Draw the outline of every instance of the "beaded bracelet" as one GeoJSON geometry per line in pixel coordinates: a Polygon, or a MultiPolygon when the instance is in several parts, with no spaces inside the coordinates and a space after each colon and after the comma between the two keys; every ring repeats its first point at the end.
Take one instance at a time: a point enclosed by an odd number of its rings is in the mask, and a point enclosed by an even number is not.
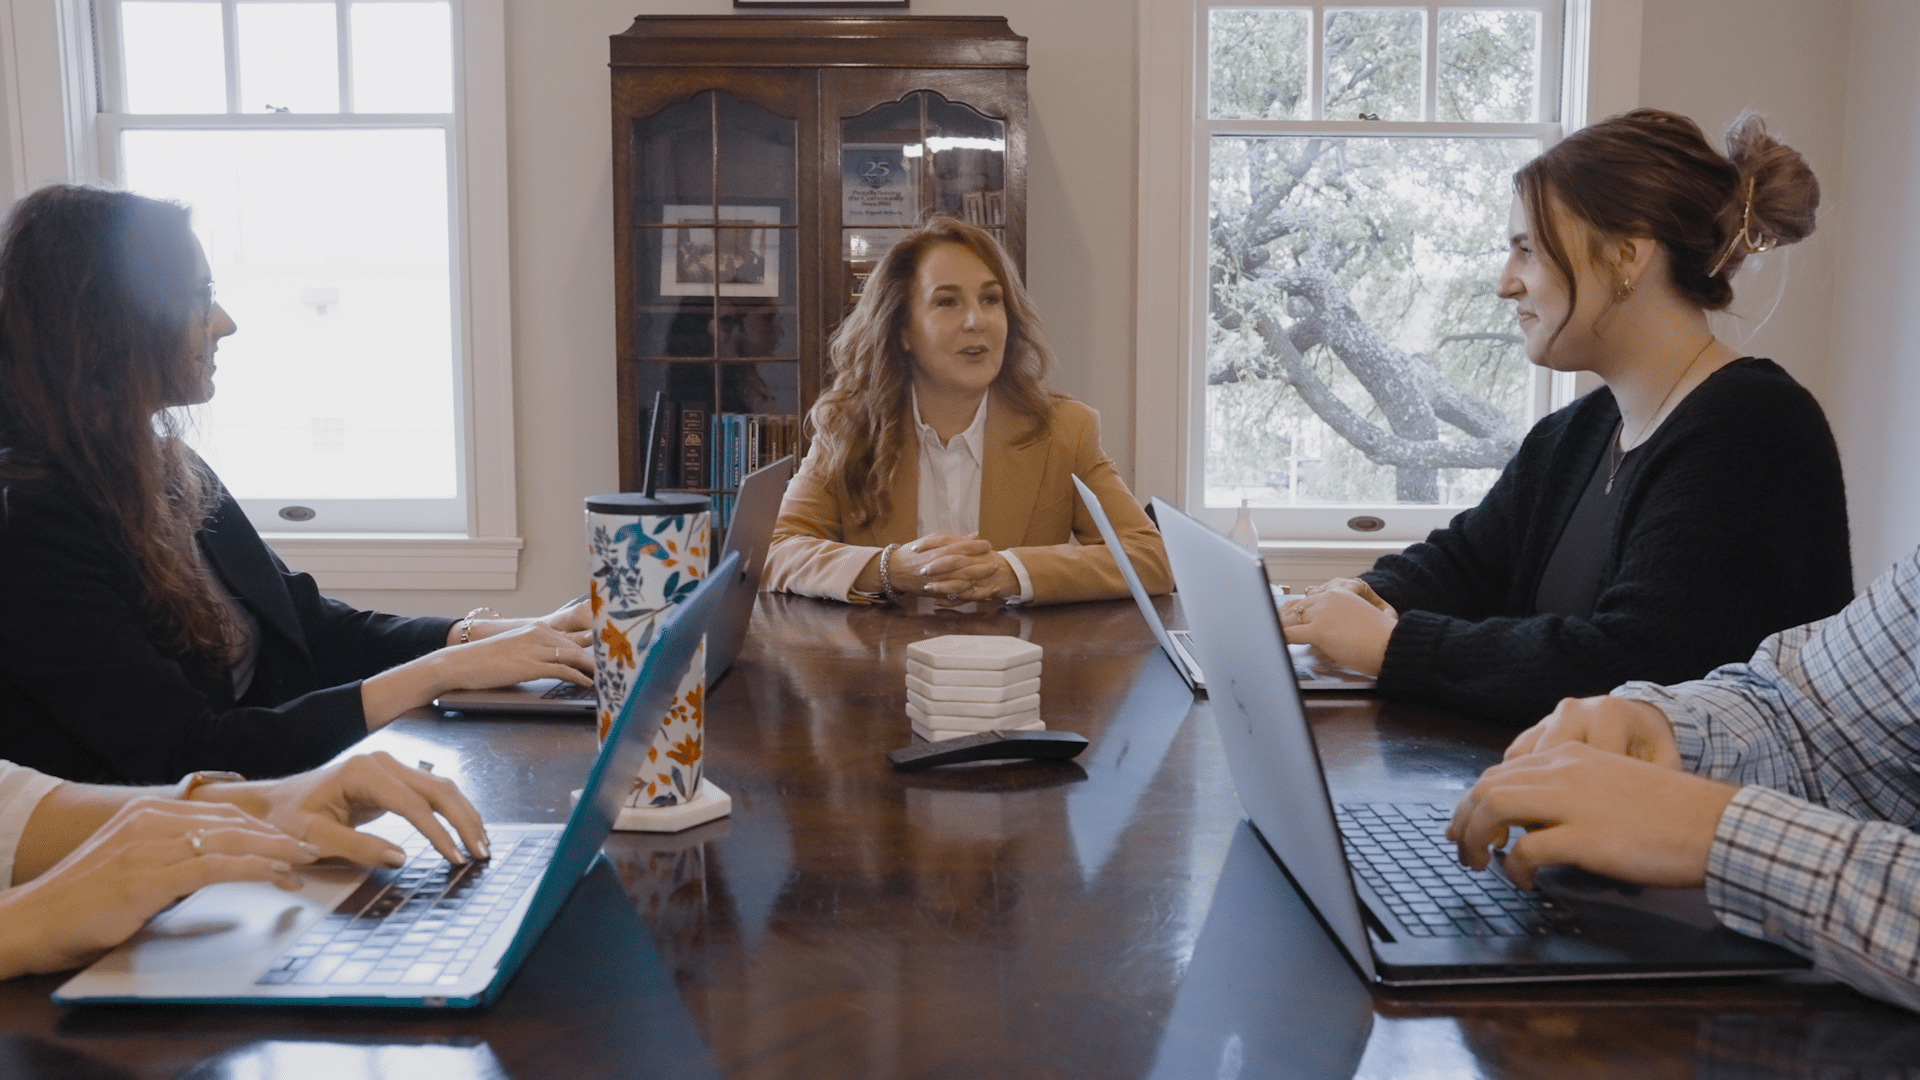
{"type": "Polygon", "coordinates": [[[883,550],[880,557],[879,568],[880,580],[883,593],[888,600],[897,602],[901,594],[893,585],[890,574],[890,562],[892,553],[901,545],[896,543],[887,545],[883,550]]]}

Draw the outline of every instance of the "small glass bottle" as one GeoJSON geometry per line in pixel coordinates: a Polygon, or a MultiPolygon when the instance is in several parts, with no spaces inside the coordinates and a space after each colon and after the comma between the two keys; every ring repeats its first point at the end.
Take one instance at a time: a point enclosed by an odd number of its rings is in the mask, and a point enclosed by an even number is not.
{"type": "Polygon", "coordinates": [[[1252,554],[1259,555],[1259,536],[1251,518],[1249,501],[1243,498],[1236,518],[1227,535],[1232,540],[1248,550],[1252,554]]]}

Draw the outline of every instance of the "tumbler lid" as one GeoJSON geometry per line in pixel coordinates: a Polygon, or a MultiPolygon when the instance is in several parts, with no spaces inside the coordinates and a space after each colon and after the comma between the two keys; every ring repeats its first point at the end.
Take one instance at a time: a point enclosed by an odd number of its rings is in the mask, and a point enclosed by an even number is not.
{"type": "Polygon", "coordinates": [[[588,512],[633,516],[662,516],[690,514],[709,511],[711,503],[709,496],[695,493],[677,492],[660,492],[650,496],[637,492],[621,492],[588,496],[585,501],[588,512]]]}

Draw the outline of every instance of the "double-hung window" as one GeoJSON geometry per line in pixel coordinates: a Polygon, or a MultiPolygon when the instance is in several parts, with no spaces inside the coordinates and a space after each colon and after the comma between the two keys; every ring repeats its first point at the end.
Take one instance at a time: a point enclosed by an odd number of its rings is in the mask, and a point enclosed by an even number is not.
{"type": "Polygon", "coordinates": [[[1221,524],[1246,500],[1264,539],[1416,538],[1484,495],[1534,419],[1571,396],[1571,381],[1528,365],[1510,305],[1497,298],[1497,282],[1506,256],[1512,172],[1560,137],[1564,7],[1560,0],[1477,0],[1457,5],[1355,1],[1341,4],[1195,4],[1194,119],[1191,125],[1189,325],[1184,503],[1221,524]]]}
{"type": "MultiPolygon", "coordinates": [[[[488,475],[485,454],[470,446],[477,412],[501,415],[491,433],[504,435],[505,315],[488,309],[504,279],[504,223],[475,214],[464,34],[477,7],[499,20],[499,0],[95,0],[100,106],[97,133],[101,172],[133,191],[188,203],[215,280],[218,299],[240,328],[218,348],[215,398],[195,415],[191,438],[263,531],[469,538],[511,533],[511,463],[488,475]],[[476,496],[476,475],[494,489],[490,511],[476,496]]],[[[503,216],[503,190],[487,190],[478,200],[503,216]]]]}

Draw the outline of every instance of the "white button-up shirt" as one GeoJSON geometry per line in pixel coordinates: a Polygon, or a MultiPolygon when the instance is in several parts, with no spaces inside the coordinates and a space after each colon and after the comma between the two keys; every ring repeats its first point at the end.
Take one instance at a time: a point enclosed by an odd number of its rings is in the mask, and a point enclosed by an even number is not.
{"type": "MultiPolygon", "coordinates": [[[[987,402],[985,393],[970,425],[944,444],[934,430],[920,419],[916,390],[912,392],[911,405],[918,444],[918,477],[917,536],[941,533],[963,536],[978,533],[981,503],[987,402]]],[[[1009,563],[1019,583],[1020,595],[1008,598],[1010,603],[1028,603],[1033,599],[1033,587],[1029,573],[1013,550],[998,552],[1009,563]]]]}

